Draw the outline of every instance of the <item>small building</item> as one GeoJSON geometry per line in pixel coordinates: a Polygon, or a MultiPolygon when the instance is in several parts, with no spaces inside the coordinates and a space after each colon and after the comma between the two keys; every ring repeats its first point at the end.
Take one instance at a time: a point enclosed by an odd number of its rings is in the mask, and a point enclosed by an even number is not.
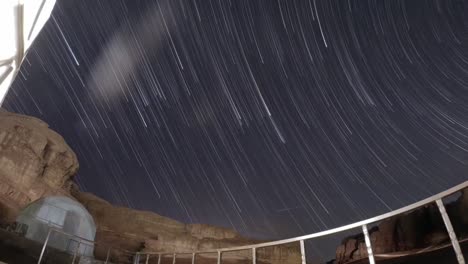
{"type": "Polygon", "coordinates": [[[93,218],[82,204],[67,197],[61,196],[51,196],[35,201],[22,210],[17,219],[17,223],[24,227],[25,238],[42,243],[44,242],[50,229],[55,229],[64,233],[54,231],[50,234],[48,246],[64,251],[70,252],[72,254],[76,251],[79,255],[91,257],[93,256],[94,247],[92,243],[85,241],[79,239],[81,238],[90,241],[94,241],[96,232],[96,227],[93,218]]]}

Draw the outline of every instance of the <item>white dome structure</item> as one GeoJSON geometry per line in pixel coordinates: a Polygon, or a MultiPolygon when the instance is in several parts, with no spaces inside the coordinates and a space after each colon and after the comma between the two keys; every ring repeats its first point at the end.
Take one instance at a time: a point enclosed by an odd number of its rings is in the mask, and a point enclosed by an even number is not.
{"type": "Polygon", "coordinates": [[[43,243],[46,238],[50,228],[52,228],[77,237],[68,236],[58,232],[52,232],[49,239],[48,245],[57,249],[74,253],[76,250],[79,255],[92,257],[94,249],[92,243],[82,241],[77,249],[79,237],[90,241],[94,241],[96,232],[96,227],[93,218],[85,208],[78,202],[63,196],[53,196],[41,199],[34,202],[27,206],[20,214],[17,219],[17,222],[27,226],[25,237],[32,240],[43,243]]]}

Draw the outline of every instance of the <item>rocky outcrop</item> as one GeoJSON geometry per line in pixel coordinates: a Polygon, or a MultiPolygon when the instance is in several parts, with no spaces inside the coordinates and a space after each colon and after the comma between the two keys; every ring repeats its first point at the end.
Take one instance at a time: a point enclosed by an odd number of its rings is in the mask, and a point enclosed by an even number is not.
{"type": "Polygon", "coordinates": [[[75,154],[60,135],[48,128],[46,123],[36,118],[8,112],[0,108],[0,213],[3,221],[13,221],[20,209],[33,201],[45,196],[57,194],[68,195],[72,177],[78,169],[79,165],[75,154]]]}
{"type": "MultiPolygon", "coordinates": [[[[437,207],[434,203],[405,214],[396,216],[385,220],[381,222],[376,226],[369,230],[372,247],[375,255],[409,251],[409,252],[425,248],[439,246],[450,242],[444,223],[437,207]]],[[[461,191],[461,196],[456,200],[445,205],[448,214],[455,231],[458,237],[468,237],[468,189],[461,191]]],[[[334,263],[341,264],[346,263],[367,257],[367,253],[363,233],[346,238],[336,250],[336,258],[334,263]]]]}
{"type": "MultiPolygon", "coordinates": [[[[105,258],[108,249],[108,245],[112,245],[111,259],[116,262],[128,262],[131,258],[123,249],[134,252],[189,252],[259,243],[262,241],[244,238],[234,231],[229,229],[201,224],[185,224],[163,216],[150,212],[134,210],[129,208],[114,206],[106,201],[88,193],[83,193],[76,190],[72,192],[74,197],[84,205],[93,216],[98,229],[96,239],[103,244],[95,246],[95,255],[99,258],[105,258]]],[[[258,251],[258,260],[265,263],[297,263],[300,259],[298,245],[289,245],[284,247],[263,249],[258,251]]],[[[240,251],[229,255],[230,260],[247,260],[251,255],[251,251],[240,251]]],[[[216,257],[216,254],[204,256],[207,258],[216,257]]]]}
{"type": "MultiPolygon", "coordinates": [[[[91,194],[80,192],[71,181],[78,169],[78,162],[75,154],[60,135],[48,128],[46,123],[36,118],[8,112],[0,109],[0,222],[10,222],[14,221],[20,210],[32,202],[43,197],[54,195],[63,195],[76,199],[86,207],[94,218],[97,228],[95,254],[98,258],[105,259],[109,245],[111,248],[111,261],[118,263],[129,263],[132,256],[129,252],[192,251],[244,245],[261,242],[241,237],[237,232],[229,229],[200,224],[187,224],[150,212],[134,210],[129,208],[114,206],[106,201],[91,194]]],[[[281,247],[262,249],[257,252],[258,263],[297,263],[300,258],[298,244],[281,247]]],[[[229,258],[236,260],[244,260],[252,256],[250,251],[242,251],[229,254],[229,258]]],[[[216,255],[207,255],[207,259],[216,255]]]]}

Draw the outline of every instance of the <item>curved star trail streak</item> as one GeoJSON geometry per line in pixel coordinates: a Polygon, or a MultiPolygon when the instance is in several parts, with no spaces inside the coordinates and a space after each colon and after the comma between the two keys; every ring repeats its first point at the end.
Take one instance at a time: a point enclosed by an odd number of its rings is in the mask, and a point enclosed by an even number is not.
{"type": "Polygon", "coordinates": [[[468,13],[466,1],[326,1],[216,0],[138,1],[96,0],[76,1],[59,0],[52,17],[30,52],[5,103],[6,109],[40,117],[62,134],[78,155],[81,168],[76,180],[82,189],[95,193],[115,203],[155,212],[187,222],[199,222],[230,227],[250,236],[277,238],[317,231],[358,220],[402,206],[468,179],[468,13]]]}

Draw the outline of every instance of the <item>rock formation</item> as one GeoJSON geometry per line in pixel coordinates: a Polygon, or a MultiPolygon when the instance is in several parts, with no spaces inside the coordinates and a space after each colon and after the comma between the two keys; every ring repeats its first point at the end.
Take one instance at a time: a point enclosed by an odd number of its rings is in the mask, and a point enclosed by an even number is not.
{"type": "MultiPolygon", "coordinates": [[[[410,212],[406,214],[400,215],[384,220],[374,227],[369,230],[372,247],[374,255],[408,251],[409,252],[430,247],[435,247],[444,244],[450,243],[449,237],[438,209],[435,204],[430,204],[410,212]]],[[[468,234],[468,189],[461,191],[461,195],[457,200],[447,204],[445,206],[457,236],[466,238],[468,234]]],[[[368,257],[364,239],[363,233],[361,233],[344,239],[341,245],[339,245],[336,251],[336,258],[334,263],[338,264],[342,264],[368,257]]]]}
{"type": "MultiPolygon", "coordinates": [[[[201,224],[185,224],[169,218],[150,212],[134,210],[129,208],[113,206],[108,202],[88,193],[83,193],[75,190],[71,193],[84,205],[93,216],[98,229],[96,236],[97,241],[103,243],[95,248],[95,255],[99,258],[105,258],[109,244],[114,247],[111,258],[118,263],[128,261],[130,256],[118,248],[134,252],[188,252],[258,243],[262,242],[244,238],[234,231],[229,229],[201,224]]],[[[279,248],[269,248],[258,251],[257,257],[259,261],[270,263],[297,263],[300,259],[298,245],[290,245],[279,248]]],[[[230,260],[247,260],[251,255],[251,251],[241,251],[229,255],[230,260]]],[[[215,258],[216,254],[206,257],[215,258]]]]}
{"type": "MultiPolygon", "coordinates": [[[[129,263],[132,256],[127,252],[184,251],[186,252],[236,246],[261,242],[244,238],[234,231],[229,229],[200,224],[185,224],[177,221],[154,213],[135,210],[129,208],[114,206],[106,201],[88,193],[81,193],[72,182],[72,178],[78,169],[78,162],[75,154],[60,135],[48,128],[47,124],[36,118],[7,112],[0,109],[0,222],[13,222],[20,210],[33,201],[49,195],[63,195],[74,198],[83,204],[94,218],[97,228],[95,254],[97,258],[105,259],[109,245],[111,248],[111,261],[121,263],[129,263]]],[[[299,245],[288,245],[280,247],[260,249],[256,252],[259,263],[274,263],[283,264],[300,262],[299,245]]],[[[245,260],[251,257],[251,251],[242,251],[228,254],[230,259],[239,260],[245,260]]],[[[216,254],[204,257],[217,257],[216,254]]]]}
{"type": "Polygon", "coordinates": [[[72,177],[78,170],[78,161],[75,154],[60,135],[48,128],[46,123],[36,118],[18,114],[10,113],[0,109],[0,214],[3,220],[10,221],[14,219],[19,210],[31,202],[44,196],[56,194],[68,195],[72,177]]]}

